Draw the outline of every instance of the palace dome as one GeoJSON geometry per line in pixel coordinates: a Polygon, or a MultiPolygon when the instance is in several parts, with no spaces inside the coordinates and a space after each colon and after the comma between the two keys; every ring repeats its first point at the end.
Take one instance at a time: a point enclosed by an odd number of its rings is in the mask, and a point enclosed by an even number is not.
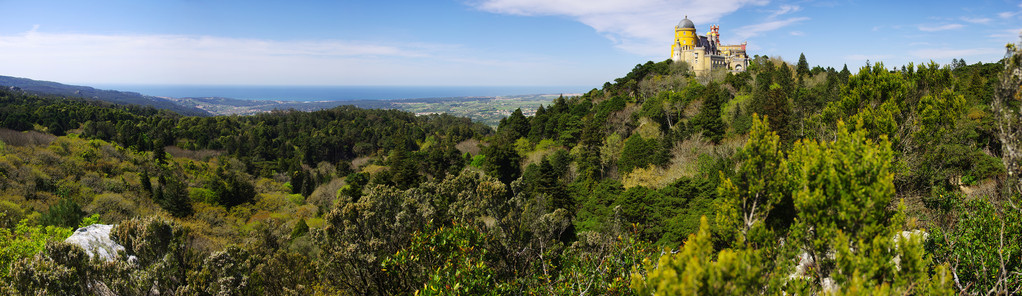
{"type": "Polygon", "coordinates": [[[695,28],[694,23],[686,17],[678,23],[677,27],[680,28],[695,28]]]}

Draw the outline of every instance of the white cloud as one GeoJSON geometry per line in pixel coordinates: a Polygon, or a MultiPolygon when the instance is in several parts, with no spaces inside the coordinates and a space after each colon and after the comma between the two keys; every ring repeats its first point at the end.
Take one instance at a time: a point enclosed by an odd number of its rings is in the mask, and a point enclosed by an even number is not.
{"type": "Polygon", "coordinates": [[[769,16],[768,15],[768,19],[774,19],[779,16],[801,10],[801,7],[797,5],[781,5],[779,9],[775,11],[769,16]]]}
{"type": "Polygon", "coordinates": [[[933,26],[923,25],[919,25],[918,28],[920,31],[929,32],[941,31],[958,29],[964,27],[964,25],[958,24],[944,24],[946,25],[933,26]]]}
{"type": "Polygon", "coordinates": [[[1015,28],[1011,29],[1005,29],[997,31],[994,33],[987,36],[987,37],[997,39],[1004,39],[1011,42],[1017,42],[1022,34],[1022,28],[1015,28]]]}
{"type": "Polygon", "coordinates": [[[749,5],[765,5],[769,0],[695,0],[691,1],[647,0],[621,1],[617,0],[482,0],[472,3],[477,9],[494,13],[531,16],[548,15],[569,17],[591,27],[614,42],[618,48],[636,54],[652,56],[663,55],[663,48],[671,36],[671,28],[687,15],[697,25],[710,23],[718,20],[723,16],[749,5]]]}
{"type": "Polygon", "coordinates": [[[791,31],[789,34],[793,36],[804,36],[805,34],[804,32],[800,31],[791,31]]]}
{"type": "Polygon", "coordinates": [[[1003,54],[1004,49],[990,48],[955,49],[942,48],[944,49],[923,49],[911,51],[910,54],[916,57],[926,59],[936,59],[959,58],[970,56],[1003,54]]]}
{"type": "Polygon", "coordinates": [[[961,20],[966,22],[980,24],[987,24],[989,23],[993,20],[989,18],[977,18],[961,17],[961,20]]]}
{"type": "MultiPolygon", "coordinates": [[[[1014,12],[1008,11],[997,13],[998,17],[1005,19],[1011,18],[1022,15],[1022,10],[1018,11],[1014,11],[1014,12]]],[[[1021,10],[1022,8],[1022,3],[1021,2],[1018,6],[1021,10]]]]}
{"type": "Polygon", "coordinates": [[[0,63],[5,71],[1,74],[73,83],[203,84],[332,85],[377,85],[384,84],[407,85],[542,85],[556,83],[572,84],[554,76],[580,70],[543,57],[526,56],[513,59],[493,59],[458,45],[413,43],[378,43],[342,40],[305,40],[289,41],[177,35],[112,35],[45,33],[35,28],[25,33],[14,35],[0,35],[0,63]],[[544,73],[537,75],[521,75],[524,73],[544,73]]]}
{"type": "Polygon", "coordinates": [[[757,36],[761,33],[776,30],[795,23],[810,19],[807,17],[795,17],[782,20],[776,20],[763,23],[744,26],[737,29],[735,35],[740,39],[746,39],[757,36]]]}

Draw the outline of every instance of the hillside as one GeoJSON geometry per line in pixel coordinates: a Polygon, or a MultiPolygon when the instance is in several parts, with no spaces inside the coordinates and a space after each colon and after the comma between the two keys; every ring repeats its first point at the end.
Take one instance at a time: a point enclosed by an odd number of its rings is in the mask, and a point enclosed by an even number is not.
{"type": "Polygon", "coordinates": [[[215,97],[199,98],[168,98],[179,105],[201,109],[216,115],[251,115],[279,110],[315,111],[348,105],[369,109],[390,109],[406,111],[421,115],[430,114],[447,114],[460,117],[466,117],[496,128],[500,120],[509,115],[516,109],[534,110],[541,105],[548,105],[560,95],[514,95],[497,97],[465,97],[375,100],[317,101],[308,101],[240,100],[236,99],[215,97]]]}
{"type": "Polygon", "coordinates": [[[192,116],[210,116],[209,112],[196,108],[182,106],[167,99],[152,96],[148,96],[133,92],[127,92],[112,90],[102,90],[84,86],[67,85],[55,82],[34,80],[30,79],[6,76],[0,76],[0,86],[13,87],[31,94],[48,95],[92,99],[118,104],[126,104],[146,106],[173,111],[183,115],[192,116]]]}
{"type": "Polygon", "coordinates": [[[276,111],[248,116],[189,117],[167,112],[0,91],[0,233],[0,294],[95,294],[102,287],[122,296],[147,293],[219,295],[548,294],[582,295],[719,294],[1018,294],[1022,285],[1022,214],[1019,182],[1022,120],[1018,99],[1022,53],[1010,50],[1002,63],[904,65],[897,71],[880,64],[838,70],[756,56],[745,73],[718,72],[696,78],[685,64],[668,61],[639,64],[623,77],[579,96],[557,98],[532,112],[518,109],[498,122],[496,130],[466,118],[344,106],[312,112],[276,111]],[[126,247],[121,259],[108,263],[89,262],[83,250],[62,242],[76,226],[112,223],[111,240],[126,247]]]}
{"type": "Polygon", "coordinates": [[[500,120],[510,114],[516,109],[534,110],[541,105],[549,105],[558,95],[518,95],[494,97],[463,97],[380,100],[311,101],[248,100],[219,97],[193,97],[175,98],[150,96],[137,93],[112,90],[102,90],[84,86],[66,85],[60,83],[5,76],[0,76],[0,85],[12,91],[22,91],[29,94],[57,96],[95,100],[117,104],[147,106],[170,111],[187,116],[236,115],[252,115],[279,110],[290,110],[311,112],[349,105],[367,109],[389,109],[406,111],[421,115],[430,114],[445,114],[470,118],[495,128],[500,120]]]}

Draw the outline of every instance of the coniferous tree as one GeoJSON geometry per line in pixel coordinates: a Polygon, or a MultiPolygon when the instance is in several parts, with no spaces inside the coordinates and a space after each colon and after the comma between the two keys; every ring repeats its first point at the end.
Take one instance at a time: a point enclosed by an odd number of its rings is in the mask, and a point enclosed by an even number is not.
{"type": "Polygon", "coordinates": [[[486,171],[492,175],[497,177],[502,183],[509,184],[520,176],[520,172],[519,163],[520,157],[513,146],[513,140],[509,139],[508,136],[504,136],[489,146],[484,148],[482,152],[485,156],[486,161],[483,166],[486,171]]]}
{"type": "Polygon", "coordinates": [[[144,194],[148,196],[152,196],[154,192],[153,193],[153,189],[149,174],[147,169],[143,168],[142,167],[142,171],[140,175],[140,181],[144,194]]]}
{"type": "Polygon", "coordinates": [[[507,133],[512,139],[516,139],[529,136],[530,130],[530,126],[529,119],[525,117],[520,108],[518,108],[508,117],[501,121],[499,128],[500,131],[507,133]]]}
{"type": "Polygon", "coordinates": [[[548,160],[545,157],[541,162],[539,169],[539,178],[535,185],[535,193],[547,194],[551,199],[553,208],[559,208],[567,210],[574,216],[575,204],[573,198],[566,193],[564,186],[560,181],[556,171],[548,160]]]}
{"type": "Polygon", "coordinates": [[[191,215],[193,210],[188,194],[187,185],[183,183],[176,178],[167,178],[165,183],[161,186],[162,195],[162,199],[158,201],[161,206],[175,217],[185,217],[191,215]]]}
{"type": "Polygon", "coordinates": [[[843,84],[847,84],[848,80],[848,79],[851,75],[850,71],[849,71],[846,63],[843,67],[843,69],[839,72],[841,80],[841,81],[843,84]]]}
{"type": "Polygon", "coordinates": [[[797,64],[796,73],[798,77],[798,82],[802,82],[803,78],[811,75],[810,71],[809,66],[804,53],[802,53],[797,64]]]}
{"type": "Polygon", "coordinates": [[[729,94],[718,86],[715,82],[711,82],[703,90],[702,94],[704,101],[699,113],[695,119],[696,124],[702,128],[703,135],[715,143],[720,141],[723,138],[726,131],[726,127],[720,115],[723,104],[729,100],[729,94]]]}
{"type": "Polygon", "coordinates": [[[418,183],[419,177],[417,163],[415,159],[410,157],[409,153],[404,150],[399,148],[392,152],[388,160],[390,166],[392,182],[397,187],[401,189],[408,189],[418,183]]]}

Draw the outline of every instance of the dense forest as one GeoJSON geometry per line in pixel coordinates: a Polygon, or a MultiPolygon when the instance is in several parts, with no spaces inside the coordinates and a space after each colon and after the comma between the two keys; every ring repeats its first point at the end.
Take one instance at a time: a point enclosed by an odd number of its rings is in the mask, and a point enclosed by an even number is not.
{"type": "Polygon", "coordinates": [[[497,129],[448,115],[416,116],[407,112],[340,107],[316,112],[278,111],[252,116],[187,117],[166,111],[69,98],[43,97],[8,88],[0,94],[0,293],[48,295],[376,295],[402,294],[511,295],[846,294],[1016,294],[1022,292],[1022,181],[1021,53],[1009,44],[1005,59],[997,63],[911,64],[894,68],[868,63],[857,70],[810,67],[804,55],[795,64],[757,55],[746,72],[694,76],[685,63],[649,62],[579,97],[559,98],[527,118],[520,109],[501,121],[497,129]],[[113,262],[91,257],[82,248],[63,242],[77,227],[114,223],[110,238],[125,248],[113,262]]]}

